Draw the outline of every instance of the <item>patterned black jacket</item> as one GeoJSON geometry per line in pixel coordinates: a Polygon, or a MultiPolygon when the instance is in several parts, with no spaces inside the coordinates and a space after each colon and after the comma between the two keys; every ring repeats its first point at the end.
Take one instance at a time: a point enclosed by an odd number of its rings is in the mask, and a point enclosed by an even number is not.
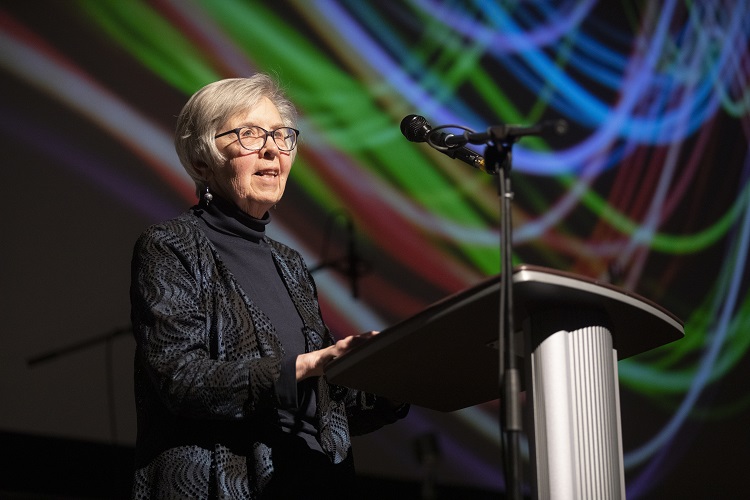
{"type": "MultiPolygon", "coordinates": [[[[278,431],[277,401],[273,384],[279,378],[283,349],[268,318],[250,301],[199,226],[193,211],[148,229],[136,242],[132,263],[131,314],[137,344],[135,358],[135,386],[138,427],[133,498],[257,498],[274,473],[268,436],[278,431]]],[[[406,415],[407,407],[394,408],[380,397],[329,384],[319,377],[317,418],[321,444],[333,463],[352,466],[350,434],[367,433],[406,415]]],[[[303,321],[307,352],[331,345],[335,341],[321,318],[314,281],[298,252],[267,237],[282,278],[303,321]]]]}

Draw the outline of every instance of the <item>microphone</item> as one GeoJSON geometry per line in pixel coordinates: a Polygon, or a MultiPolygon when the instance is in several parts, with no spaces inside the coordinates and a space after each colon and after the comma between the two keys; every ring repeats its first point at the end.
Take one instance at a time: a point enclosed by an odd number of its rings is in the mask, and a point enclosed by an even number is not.
{"type": "Polygon", "coordinates": [[[430,146],[453,159],[457,159],[464,162],[473,167],[488,173],[485,167],[485,159],[478,153],[462,146],[467,142],[462,137],[444,133],[436,133],[432,132],[432,128],[424,117],[412,114],[407,116],[401,121],[400,128],[403,135],[411,142],[427,142],[430,146]],[[452,141],[458,139],[463,142],[461,144],[456,144],[452,141]]]}

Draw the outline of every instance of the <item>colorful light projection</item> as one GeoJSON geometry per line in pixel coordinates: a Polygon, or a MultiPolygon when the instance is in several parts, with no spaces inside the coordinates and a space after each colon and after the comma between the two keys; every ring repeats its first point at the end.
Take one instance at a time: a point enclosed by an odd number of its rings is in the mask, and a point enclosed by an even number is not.
{"type": "MultiPolygon", "coordinates": [[[[397,125],[407,113],[424,114],[432,124],[461,124],[478,130],[496,123],[533,123],[545,118],[564,118],[572,125],[568,137],[523,139],[514,149],[514,259],[610,280],[652,299],[685,319],[686,339],[619,364],[621,387],[649,403],[660,428],[625,447],[629,498],[639,498],[667,473],[663,462],[683,460],[674,442],[685,438],[686,422],[698,419],[715,422],[747,415],[750,398],[741,390],[712,403],[702,398],[738,371],[750,345],[750,302],[747,260],[750,231],[750,52],[750,8],[747,2],[626,2],[616,8],[591,1],[553,3],[412,0],[407,2],[311,1],[266,2],[161,0],[148,2],[80,1],[63,7],[87,32],[164,88],[187,96],[211,80],[262,70],[278,74],[301,111],[301,144],[290,190],[274,222],[274,236],[301,250],[312,267],[323,257],[317,252],[325,219],[343,208],[354,223],[373,272],[361,279],[362,299],[353,300],[345,279],[330,271],[316,274],[328,323],[339,334],[384,327],[499,270],[498,202],[492,178],[403,138],[397,125]]],[[[107,61],[99,67],[73,49],[55,42],[56,31],[34,24],[34,18],[0,9],[0,67],[101,130],[142,161],[142,166],[187,206],[194,201],[193,187],[173,154],[169,116],[178,110],[161,108],[146,95],[137,99],[106,83],[107,61]]],[[[49,130],[44,144],[32,140],[31,117],[2,132],[42,149],[63,168],[108,192],[122,205],[149,198],[130,207],[156,221],[177,210],[134,176],[113,170],[83,142],[66,141],[49,130]]],[[[500,487],[500,471],[486,465],[473,451],[448,438],[456,469],[481,486],[500,487]]],[[[455,418],[495,444],[494,405],[457,413],[455,418]]],[[[429,426],[417,410],[413,426],[429,426]]]]}

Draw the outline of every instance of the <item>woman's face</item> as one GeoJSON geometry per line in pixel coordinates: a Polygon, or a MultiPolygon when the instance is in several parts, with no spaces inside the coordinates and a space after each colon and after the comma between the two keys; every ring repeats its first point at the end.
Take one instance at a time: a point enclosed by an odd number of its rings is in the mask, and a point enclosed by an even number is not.
{"type": "MultiPolygon", "coordinates": [[[[272,138],[268,137],[263,148],[257,151],[248,151],[239,144],[236,134],[230,134],[216,139],[217,147],[227,159],[222,166],[210,170],[208,182],[210,190],[231,201],[241,210],[256,218],[261,218],[282,197],[291,168],[292,160],[291,152],[280,151],[272,138]]],[[[218,133],[244,126],[257,126],[269,131],[285,126],[276,107],[269,99],[264,97],[254,108],[247,112],[243,112],[233,116],[219,128],[218,133]]]]}

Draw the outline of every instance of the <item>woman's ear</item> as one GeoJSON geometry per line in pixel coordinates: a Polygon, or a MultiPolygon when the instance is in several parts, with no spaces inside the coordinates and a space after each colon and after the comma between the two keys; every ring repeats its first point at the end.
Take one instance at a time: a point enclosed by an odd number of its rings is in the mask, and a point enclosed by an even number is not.
{"type": "Polygon", "coordinates": [[[206,163],[202,162],[197,162],[194,166],[196,170],[200,175],[203,180],[204,184],[208,185],[213,176],[213,171],[206,163]]]}

